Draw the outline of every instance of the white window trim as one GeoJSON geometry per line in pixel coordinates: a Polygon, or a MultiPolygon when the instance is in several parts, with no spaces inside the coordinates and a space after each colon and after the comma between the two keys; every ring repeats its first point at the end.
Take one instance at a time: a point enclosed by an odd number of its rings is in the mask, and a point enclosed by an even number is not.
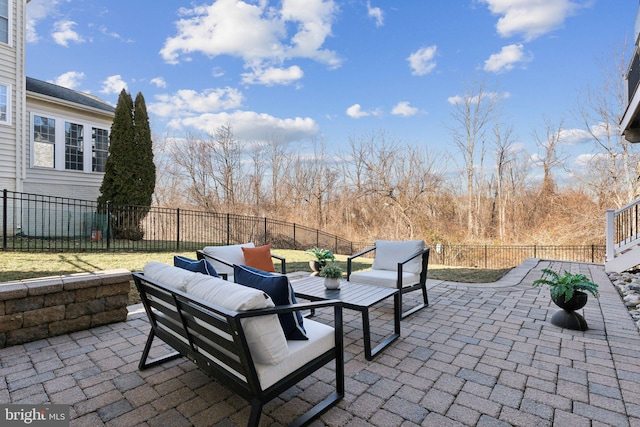
{"type": "Polygon", "coordinates": [[[30,114],[29,137],[30,147],[30,167],[35,169],[63,171],[70,173],[104,174],[104,172],[94,172],[92,169],[92,152],[91,129],[94,128],[106,129],[110,135],[110,129],[94,122],[88,122],[85,120],[79,120],[61,116],[47,112],[31,111],[30,114]],[[51,168],[34,165],[34,140],[33,136],[34,116],[38,116],[55,119],[56,123],[55,133],[54,160],[55,167],[51,168]],[[66,169],[65,155],[66,151],[65,142],[65,125],[66,121],[84,126],[83,159],[83,170],[66,169]]]}
{"type": "MultiPolygon", "coordinates": [[[[13,18],[12,20],[13,14],[13,0],[9,0],[8,3],[8,14],[7,21],[8,19],[7,32],[8,30],[7,37],[7,43],[1,42],[0,43],[0,44],[5,45],[11,47],[13,47],[13,18]]],[[[26,15],[26,4],[25,7],[25,12],[24,12],[26,15]]]]}
{"type": "Polygon", "coordinates": [[[0,86],[2,86],[6,88],[7,92],[7,111],[6,120],[0,120],[0,124],[5,125],[11,125],[12,123],[12,92],[13,88],[11,84],[7,84],[3,83],[0,82],[0,86]]]}

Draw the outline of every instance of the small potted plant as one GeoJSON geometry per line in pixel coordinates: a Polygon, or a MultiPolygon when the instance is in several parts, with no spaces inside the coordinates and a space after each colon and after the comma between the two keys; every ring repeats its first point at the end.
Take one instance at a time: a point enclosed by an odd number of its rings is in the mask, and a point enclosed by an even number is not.
{"type": "Polygon", "coordinates": [[[306,252],[314,255],[316,259],[309,262],[310,267],[313,272],[317,273],[321,271],[328,261],[335,261],[335,256],[331,251],[327,249],[321,249],[316,247],[306,250],[306,252]]]}
{"type": "Polygon", "coordinates": [[[583,307],[587,304],[588,295],[584,291],[591,293],[594,297],[599,298],[598,285],[590,280],[583,274],[572,274],[565,270],[563,276],[551,269],[542,269],[543,275],[540,279],[533,281],[533,286],[547,285],[550,289],[550,295],[555,304],[564,310],[555,313],[551,320],[554,325],[570,329],[581,330],[587,330],[587,324],[583,317],[574,311],[583,307]]]}
{"type": "Polygon", "coordinates": [[[343,271],[341,267],[333,261],[325,265],[320,272],[319,275],[324,278],[324,284],[327,289],[339,289],[340,285],[340,280],[342,277],[343,271]]]}

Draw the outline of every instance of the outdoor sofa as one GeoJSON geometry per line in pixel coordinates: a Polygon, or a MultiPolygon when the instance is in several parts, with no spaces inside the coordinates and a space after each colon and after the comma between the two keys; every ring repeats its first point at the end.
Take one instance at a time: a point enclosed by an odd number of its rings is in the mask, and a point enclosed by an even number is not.
{"type": "Polygon", "coordinates": [[[344,397],[344,365],[342,311],[342,302],[334,300],[276,306],[271,298],[261,290],[157,262],[151,262],[145,266],[143,272],[134,272],[133,276],[151,325],[151,329],[139,363],[139,369],[145,369],[179,357],[187,357],[206,373],[248,401],[252,407],[247,426],[258,426],[263,405],[295,385],[332,361],[335,365],[335,391],[298,418],[290,425],[306,425],[344,397]],[[295,316],[299,310],[314,309],[330,306],[333,310],[334,328],[307,318],[303,323],[307,340],[290,340],[285,337],[279,316],[295,316]],[[176,351],[153,359],[148,359],[156,336],[176,351]]]}

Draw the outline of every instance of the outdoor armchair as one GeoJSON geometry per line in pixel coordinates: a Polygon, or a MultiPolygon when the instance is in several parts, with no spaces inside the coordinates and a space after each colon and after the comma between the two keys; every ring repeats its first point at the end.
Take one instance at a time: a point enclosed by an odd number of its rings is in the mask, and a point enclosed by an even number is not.
{"type": "Polygon", "coordinates": [[[402,312],[402,319],[427,306],[428,302],[426,283],[429,253],[429,249],[423,240],[401,241],[395,241],[377,240],[374,246],[348,257],[347,264],[347,280],[354,282],[380,286],[396,288],[399,290],[401,311],[402,309],[403,294],[414,291],[422,291],[422,302],[412,308],[402,312]],[[374,262],[371,269],[352,273],[352,262],[356,258],[367,254],[375,250],[374,262]]]}
{"type": "Polygon", "coordinates": [[[207,259],[213,266],[218,274],[224,278],[226,276],[227,280],[234,281],[233,275],[234,273],[233,265],[244,265],[256,268],[261,270],[275,272],[275,267],[272,259],[276,259],[280,267],[280,273],[286,274],[286,259],[270,252],[270,245],[255,247],[253,242],[243,244],[216,246],[207,246],[197,252],[197,259],[207,259]]]}

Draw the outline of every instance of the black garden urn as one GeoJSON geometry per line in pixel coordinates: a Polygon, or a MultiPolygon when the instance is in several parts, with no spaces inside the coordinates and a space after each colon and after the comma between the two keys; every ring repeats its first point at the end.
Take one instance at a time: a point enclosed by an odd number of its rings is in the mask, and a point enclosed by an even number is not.
{"type": "Polygon", "coordinates": [[[579,291],[574,291],[573,297],[566,301],[563,294],[553,300],[556,305],[563,309],[553,315],[551,319],[551,323],[557,326],[568,329],[584,331],[588,329],[587,323],[582,315],[575,312],[585,306],[587,302],[588,296],[585,292],[579,291]]]}

